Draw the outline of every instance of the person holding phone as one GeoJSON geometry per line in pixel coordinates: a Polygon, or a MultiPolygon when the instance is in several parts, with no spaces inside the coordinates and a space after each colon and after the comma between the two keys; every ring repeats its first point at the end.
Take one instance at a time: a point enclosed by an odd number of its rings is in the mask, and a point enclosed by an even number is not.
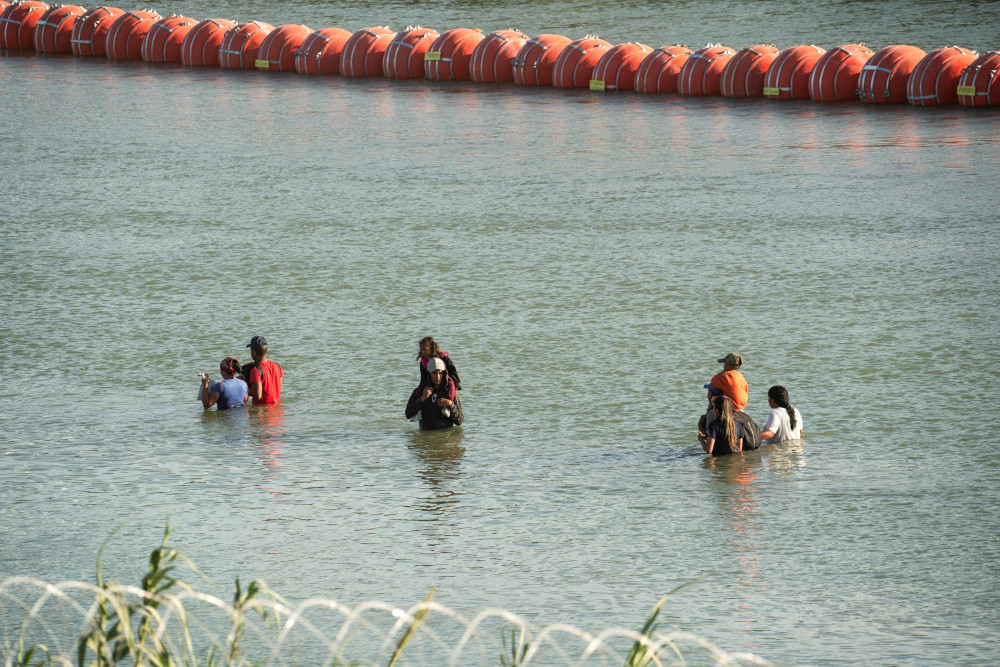
{"type": "Polygon", "coordinates": [[[199,397],[205,410],[217,405],[220,410],[243,407],[249,398],[247,382],[236,376],[242,371],[239,361],[232,357],[228,357],[220,362],[220,369],[223,379],[219,382],[212,384],[209,377],[201,373],[201,389],[199,397]]]}

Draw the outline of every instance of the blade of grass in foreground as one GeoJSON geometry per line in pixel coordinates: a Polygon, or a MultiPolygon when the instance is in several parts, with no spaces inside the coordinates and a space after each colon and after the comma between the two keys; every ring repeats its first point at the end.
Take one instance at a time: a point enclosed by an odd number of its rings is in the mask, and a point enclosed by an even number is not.
{"type": "Polygon", "coordinates": [[[427,604],[432,600],[436,586],[432,588],[425,597],[420,608],[413,616],[413,621],[410,623],[406,632],[400,640],[394,653],[387,667],[393,667],[406,645],[418,629],[430,610],[427,604]]]}
{"type": "Polygon", "coordinates": [[[652,663],[660,664],[656,655],[649,652],[649,638],[657,626],[656,620],[666,601],[672,595],[695,582],[689,581],[673,589],[660,599],[654,607],[641,630],[641,637],[637,639],[625,663],[625,667],[646,667],[652,663]]]}

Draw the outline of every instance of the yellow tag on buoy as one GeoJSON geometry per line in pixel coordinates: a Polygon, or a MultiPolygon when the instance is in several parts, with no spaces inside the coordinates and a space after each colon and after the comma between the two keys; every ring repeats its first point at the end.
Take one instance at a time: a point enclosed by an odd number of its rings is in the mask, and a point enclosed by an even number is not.
{"type": "Polygon", "coordinates": [[[976,95],[976,86],[957,86],[957,94],[961,96],[972,96],[976,95]]]}
{"type": "Polygon", "coordinates": [[[763,96],[780,96],[780,88],[768,88],[764,87],[763,90],[763,96]]]}
{"type": "Polygon", "coordinates": [[[589,85],[589,89],[593,91],[605,91],[606,87],[606,82],[602,80],[590,80],[589,85]]]}
{"type": "Polygon", "coordinates": [[[429,51],[425,53],[424,61],[437,61],[441,60],[441,51],[429,51]]]}
{"type": "Polygon", "coordinates": [[[255,60],[255,67],[261,69],[269,69],[270,63],[268,60],[261,60],[257,59],[259,60],[255,60]]]}

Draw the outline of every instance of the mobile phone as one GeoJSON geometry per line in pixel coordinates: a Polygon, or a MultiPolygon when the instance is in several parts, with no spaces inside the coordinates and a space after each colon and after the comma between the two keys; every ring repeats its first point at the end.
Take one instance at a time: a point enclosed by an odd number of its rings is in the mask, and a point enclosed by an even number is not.
{"type": "Polygon", "coordinates": [[[200,379],[204,379],[207,377],[205,373],[199,373],[198,376],[200,379]]]}

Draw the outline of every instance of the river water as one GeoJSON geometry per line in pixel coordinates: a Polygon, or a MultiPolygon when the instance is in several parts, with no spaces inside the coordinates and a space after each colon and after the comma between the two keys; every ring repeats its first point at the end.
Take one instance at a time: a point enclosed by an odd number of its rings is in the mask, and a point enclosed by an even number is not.
{"type": "MultiPolygon", "coordinates": [[[[696,633],[725,650],[750,652],[779,664],[981,664],[994,659],[1000,622],[1000,482],[993,392],[1000,350],[999,114],[994,110],[745,101],[376,79],[350,80],[9,54],[0,58],[0,339],[5,353],[0,418],[0,575],[91,581],[102,542],[107,577],[136,583],[168,520],[177,546],[206,574],[198,587],[227,599],[234,579],[262,578],[291,601],[324,596],[352,605],[376,599],[408,607],[436,586],[436,600],[463,614],[500,606],[540,625],[561,621],[595,633],[616,626],[638,629],[661,595],[688,581],[663,612],[664,627],[696,633]],[[782,383],[805,419],[806,439],[735,457],[704,457],[694,435],[707,381],[730,350],[743,354],[752,416],[764,423],[767,387],[782,383]],[[280,409],[206,413],[195,399],[200,370],[216,375],[220,358],[239,356],[253,334],[264,334],[286,375],[280,409]],[[416,342],[434,335],[461,371],[467,424],[452,434],[421,434],[401,414],[417,376],[416,342]]],[[[367,25],[504,28],[660,44],[840,44],[1000,47],[998,2],[750,3],[715,1],[609,5],[602,3],[177,3],[159,12],[358,29],[367,25]]]]}

